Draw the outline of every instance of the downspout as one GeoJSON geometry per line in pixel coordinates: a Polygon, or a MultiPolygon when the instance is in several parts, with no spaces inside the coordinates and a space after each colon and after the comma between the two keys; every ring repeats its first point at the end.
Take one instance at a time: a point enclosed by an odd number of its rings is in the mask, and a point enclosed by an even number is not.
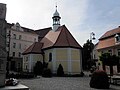
{"type": "Polygon", "coordinates": [[[81,72],[83,72],[82,65],[82,50],[80,48],[80,66],[81,72]]]}

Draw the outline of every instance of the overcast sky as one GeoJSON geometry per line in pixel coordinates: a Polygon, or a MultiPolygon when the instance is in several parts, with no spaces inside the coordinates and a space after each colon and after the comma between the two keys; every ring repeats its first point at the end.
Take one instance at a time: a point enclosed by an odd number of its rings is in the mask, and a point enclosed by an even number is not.
{"type": "Polygon", "coordinates": [[[56,8],[55,7],[57,1],[58,11],[60,13],[61,19],[61,25],[65,24],[66,26],[72,34],[80,44],[82,47],[84,43],[85,43],[87,39],[90,39],[90,33],[93,32],[94,32],[96,36],[96,40],[94,42],[95,44],[98,40],[98,38],[99,38],[107,31],[116,28],[120,25],[120,0],[0,0],[0,3],[4,3],[7,4],[7,12],[6,19],[8,23],[14,23],[19,22],[21,26],[37,30],[38,29],[46,28],[48,27],[52,27],[52,19],[53,13],[54,13],[56,8]]]}

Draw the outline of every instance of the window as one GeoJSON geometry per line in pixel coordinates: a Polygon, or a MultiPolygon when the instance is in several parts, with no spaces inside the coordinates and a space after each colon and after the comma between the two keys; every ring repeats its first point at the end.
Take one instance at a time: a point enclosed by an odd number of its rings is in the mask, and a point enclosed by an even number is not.
{"type": "Polygon", "coordinates": [[[16,48],[16,43],[13,43],[13,48],[16,48]]]}
{"type": "Polygon", "coordinates": [[[28,62],[28,57],[26,57],[26,62],[28,62]]]}
{"type": "Polygon", "coordinates": [[[21,52],[20,53],[19,51],[18,56],[21,57],[21,52]]]}
{"type": "Polygon", "coordinates": [[[118,55],[120,58],[120,49],[116,50],[118,51],[118,55]]]}
{"type": "Polygon", "coordinates": [[[20,68],[20,63],[18,63],[18,68],[20,68]]]}
{"type": "Polygon", "coordinates": [[[34,38],[34,42],[36,42],[36,38],[34,38]]]}
{"type": "Polygon", "coordinates": [[[25,69],[27,70],[28,68],[27,64],[25,69]]]}
{"type": "Polygon", "coordinates": [[[53,61],[52,60],[52,53],[49,53],[49,62],[53,61]]]}
{"type": "Polygon", "coordinates": [[[21,49],[21,43],[19,43],[19,49],[21,49]]]}
{"type": "Polygon", "coordinates": [[[6,46],[9,47],[9,42],[7,42],[6,46]]]}
{"type": "Polygon", "coordinates": [[[108,50],[108,52],[111,56],[112,54],[112,50],[108,50]]]}
{"type": "Polygon", "coordinates": [[[22,36],[20,34],[19,36],[19,40],[21,40],[22,36]]]}
{"type": "MultiPolygon", "coordinates": [[[[120,58],[120,49],[116,50],[118,51],[118,55],[120,58]]],[[[120,66],[119,64],[118,66],[117,69],[118,67],[118,72],[120,72],[120,66]]],[[[120,65],[120,60],[119,59],[119,63],[120,65]]]]}
{"type": "Polygon", "coordinates": [[[0,70],[2,70],[3,59],[2,61],[0,58],[0,70]]]}
{"type": "Polygon", "coordinates": [[[16,39],[16,34],[13,34],[13,38],[16,39]]]}
{"type": "Polygon", "coordinates": [[[116,34],[115,37],[116,43],[120,42],[120,35],[116,34]]]}
{"type": "Polygon", "coordinates": [[[15,57],[15,52],[13,52],[13,57],[15,57]]]}
{"type": "Polygon", "coordinates": [[[105,52],[101,51],[101,55],[102,54],[105,52]]]}

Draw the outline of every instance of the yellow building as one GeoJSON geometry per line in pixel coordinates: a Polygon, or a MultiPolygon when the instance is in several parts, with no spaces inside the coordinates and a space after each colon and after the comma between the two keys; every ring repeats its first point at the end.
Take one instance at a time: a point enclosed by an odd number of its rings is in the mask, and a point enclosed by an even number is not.
{"type": "Polygon", "coordinates": [[[82,69],[82,57],[81,50],[82,48],[75,39],[66,27],[65,25],[60,26],[60,21],[61,17],[59,15],[56,8],[55,14],[54,12],[52,19],[53,19],[53,30],[50,30],[43,39],[38,42],[36,42],[32,45],[23,53],[24,57],[23,64],[23,71],[33,72],[33,68],[36,62],[39,61],[44,61],[48,63],[48,69],[49,67],[52,71],[52,73],[56,73],[59,65],[60,64],[62,65],[64,70],[65,74],[80,74],[80,73],[82,69]]]}
{"type": "MultiPolygon", "coordinates": [[[[98,57],[103,53],[110,53],[112,55],[120,56],[120,27],[113,29],[108,31],[100,37],[98,44],[96,50],[97,48],[98,53],[98,57]]],[[[120,72],[120,62],[118,65],[113,67],[113,73],[115,73],[120,72]]],[[[107,65],[106,68],[105,68],[108,73],[110,72],[110,69],[107,65]]]]}

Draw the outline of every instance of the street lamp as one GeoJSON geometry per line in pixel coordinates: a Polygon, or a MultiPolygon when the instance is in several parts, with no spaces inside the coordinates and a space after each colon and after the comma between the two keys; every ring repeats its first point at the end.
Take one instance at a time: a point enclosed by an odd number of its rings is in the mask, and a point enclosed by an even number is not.
{"type": "Polygon", "coordinates": [[[92,32],[90,34],[90,42],[92,42],[92,40],[95,40],[95,34],[96,33],[92,32]]]}
{"type": "Polygon", "coordinates": [[[95,40],[95,34],[96,33],[92,32],[90,34],[90,49],[91,47],[90,57],[91,67],[93,63],[93,55],[94,43],[93,45],[92,40],[95,40]]]}

